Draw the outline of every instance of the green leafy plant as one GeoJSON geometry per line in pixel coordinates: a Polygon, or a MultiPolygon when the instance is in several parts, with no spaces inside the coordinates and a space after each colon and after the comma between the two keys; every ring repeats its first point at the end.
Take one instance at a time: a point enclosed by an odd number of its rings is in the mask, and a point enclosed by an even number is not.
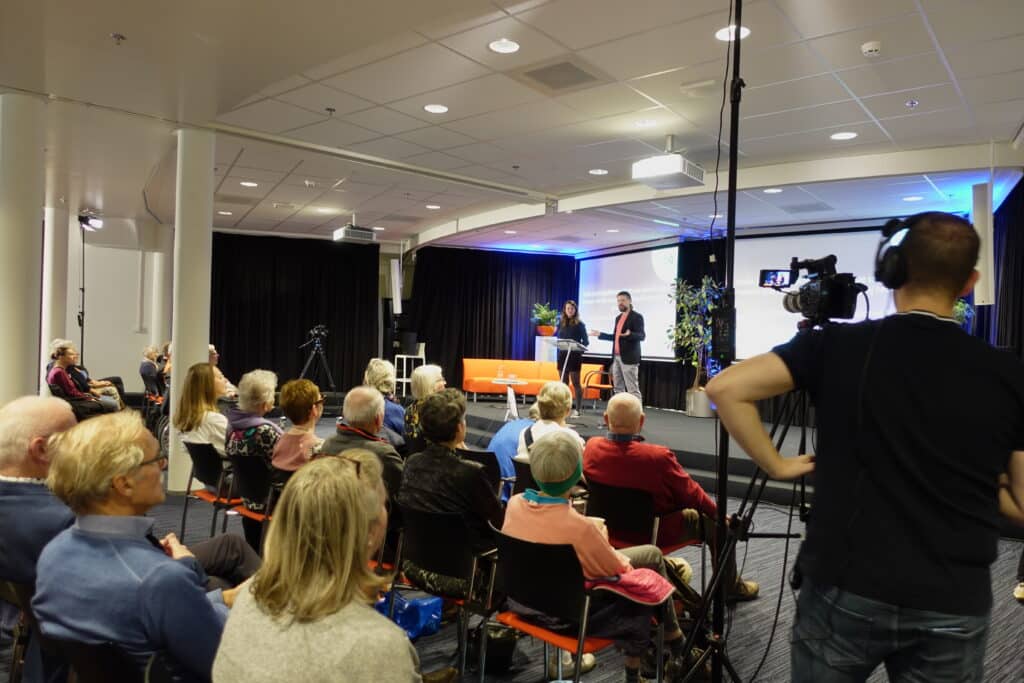
{"type": "Polygon", "coordinates": [[[697,369],[694,381],[693,388],[699,388],[707,375],[707,363],[712,335],[712,313],[719,305],[723,291],[722,287],[709,276],[705,276],[698,287],[682,279],[674,279],[668,296],[674,303],[677,313],[677,324],[667,329],[668,340],[685,354],[679,359],[687,361],[697,369]]]}
{"type": "Polygon", "coordinates": [[[531,321],[534,325],[543,326],[555,326],[558,318],[558,311],[550,307],[550,303],[533,303],[531,321]]]}
{"type": "Polygon", "coordinates": [[[954,305],[953,314],[954,318],[969,334],[972,330],[976,312],[973,305],[963,298],[958,298],[954,305]]]}

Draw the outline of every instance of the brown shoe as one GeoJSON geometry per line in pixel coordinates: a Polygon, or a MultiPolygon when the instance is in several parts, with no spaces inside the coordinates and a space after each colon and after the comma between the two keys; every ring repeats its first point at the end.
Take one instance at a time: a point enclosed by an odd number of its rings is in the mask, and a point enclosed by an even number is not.
{"type": "Polygon", "coordinates": [[[453,667],[446,667],[436,671],[421,674],[423,683],[451,683],[457,679],[458,675],[458,670],[453,667]]]}
{"type": "Polygon", "coordinates": [[[726,601],[730,603],[753,600],[757,598],[759,594],[759,583],[741,579],[737,579],[736,583],[726,596],[726,601]]]}

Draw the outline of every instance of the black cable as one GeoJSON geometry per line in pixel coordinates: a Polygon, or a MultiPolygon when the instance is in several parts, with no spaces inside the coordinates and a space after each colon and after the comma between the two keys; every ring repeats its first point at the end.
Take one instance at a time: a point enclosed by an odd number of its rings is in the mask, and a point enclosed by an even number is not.
{"type": "MultiPolygon", "coordinates": [[[[724,110],[726,105],[728,90],[728,85],[730,81],[731,51],[731,41],[727,41],[725,71],[722,86],[722,92],[719,116],[716,150],[715,177],[715,183],[713,193],[713,208],[711,221],[708,232],[708,249],[712,249],[710,243],[714,236],[713,233],[716,217],[718,213],[719,175],[722,152],[722,141],[724,125],[724,110]]],[[[730,0],[727,26],[732,26],[734,10],[733,0],[730,0]]],[[[736,27],[733,36],[734,40],[739,40],[739,27],[736,27]]]]}

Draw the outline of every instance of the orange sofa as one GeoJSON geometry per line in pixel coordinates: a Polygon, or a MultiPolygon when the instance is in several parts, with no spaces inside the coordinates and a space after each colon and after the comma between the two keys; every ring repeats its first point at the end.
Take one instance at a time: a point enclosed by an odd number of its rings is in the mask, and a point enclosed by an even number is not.
{"type": "MultiPolygon", "coordinates": [[[[500,368],[506,380],[514,375],[516,379],[523,380],[528,383],[512,387],[516,395],[535,396],[546,382],[560,380],[559,370],[554,362],[514,360],[464,358],[463,363],[462,391],[472,393],[475,401],[477,393],[488,394],[502,394],[506,392],[504,385],[494,383],[493,380],[498,378],[500,368]]],[[[603,367],[598,364],[583,364],[581,370],[581,381],[591,370],[599,370],[603,367]]],[[[600,399],[600,389],[584,389],[584,399],[600,399]]]]}

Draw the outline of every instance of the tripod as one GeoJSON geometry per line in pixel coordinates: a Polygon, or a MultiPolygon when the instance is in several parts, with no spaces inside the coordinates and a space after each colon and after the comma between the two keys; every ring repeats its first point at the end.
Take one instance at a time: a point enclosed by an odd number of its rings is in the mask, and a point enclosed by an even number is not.
{"type": "MultiPolygon", "coordinates": [[[[708,614],[713,598],[723,594],[729,587],[721,585],[727,563],[734,560],[737,542],[754,538],[799,538],[799,534],[775,533],[750,533],[749,529],[768,480],[768,475],[758,467],[752,476],[740,505],[727,524],[725,541],[719,538],[717,565],[707,586],[682,652],[690,652],[697,635],[707,624],[708,614]]],[[[770,437],[775,441],[776,434],[781,430],[775,445],[780,452],[790,427],[798,422],[801,430],[798,449],[801,454],[806,452],[807,442],[808,399],[806,391],[791,391],[786,395],[777,417],[770,431],[770,437]]],[[[715,628],[707,636],[708,646],[687,672],[683,682],[690,680],[701,668],[706,660],[714,654],[736,683],[742,680],[725,652],[726,640],[721,631],[715,628]]],[[[800,481],[800,520],[806,521],[808,514],[804,481],[800,481]]],[[[715,613],[716,623],[721,615],[715,613]]]]}
{"type": "Polygon", "coordinates": [[[317,366],[313,368],[311,376],[314,381],[318,380],[321,370],[325,375],[330,389],[332,393],[336,393],[336,386],[327,362],[323,346],[324,336],[315,333],[308,341],[298,347],[300,349],[312,346],[299,378],[305,380],[315,359],[318,361],[317,366]]]}

